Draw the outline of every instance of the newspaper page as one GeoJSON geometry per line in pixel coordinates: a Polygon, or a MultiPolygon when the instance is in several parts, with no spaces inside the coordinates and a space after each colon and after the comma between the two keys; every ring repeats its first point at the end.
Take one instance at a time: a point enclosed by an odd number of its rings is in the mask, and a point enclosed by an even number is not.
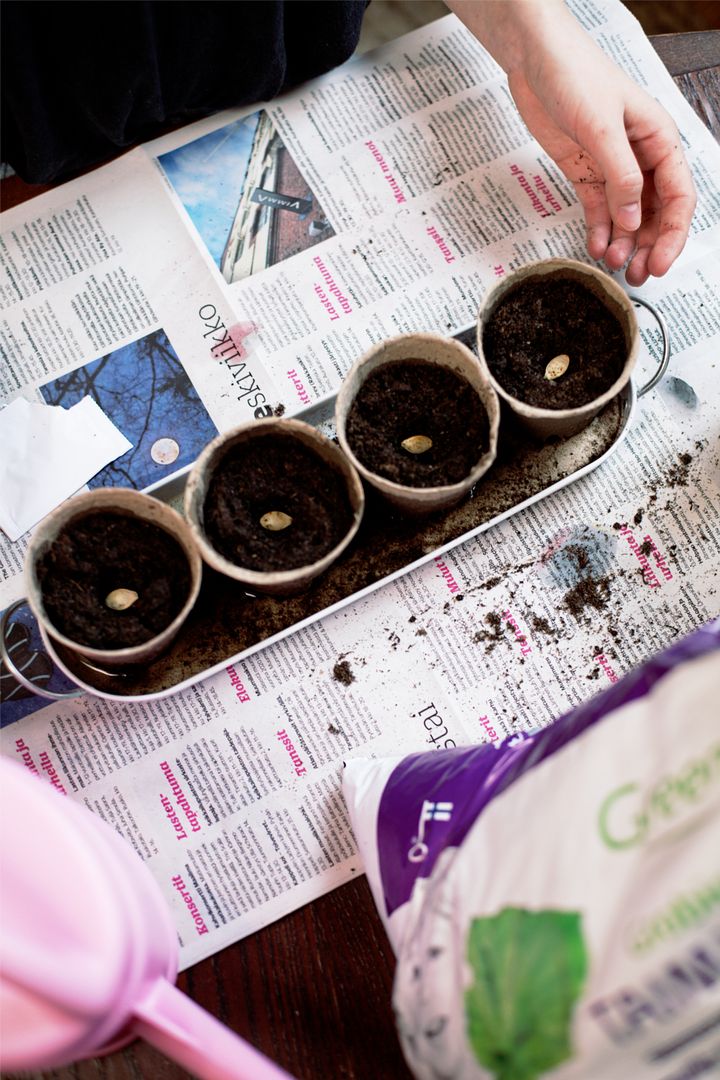
{"type": "MultiPolygon", "coordinates": [[[[341,763],[353,755],[378,756],[492,740],[540,725],[606,686],[650,654],[720,613],[720,407],[717,360],[720,331],[720,149],[678,92],[633,18],[619,3],[578,0],[573,9],[589,32],[676,117],[699,191],[699,204],[688,246],[669,276],[637,291],[667,319],[672,343],[671,370],[641,401],[628,435],[602,467],[482,534],[220,672],[161,700],[119,702],[89,695],[49,704],[2,675],[2,750],[118,829],[150,867],[175,915],[184,968],[362,872],[340,790],[341,763]]],[[[582,215],[571,188],[522,126],[498,66],[451,15],[256,110],[224,113],[169,135],[1,217],[0,331],[2,395],[68,405],[90,393],[134,446],[89,483],[155,489],[188,465],[219,429],[274,412],[294,413],[334,393],[351,363],[370,344],[397,332],[425,330],[451,334],[473,324],[483,294],[496,278],[531,260],[557,254],[586,259],[582,215]],[[169,436],[177,451],[170,460],[152,449],[169,436]]],[[[9,624],[8,644],[18,665],[41,680],[48,664],[30,614],[22,607],[9,624]]],[[[25,538],[13,544],[0,536],[0,609],[21,597],[25,538]]],[[[657,327],[642,311],[640,385],[652,374],[660,348],[657,327]]]]}

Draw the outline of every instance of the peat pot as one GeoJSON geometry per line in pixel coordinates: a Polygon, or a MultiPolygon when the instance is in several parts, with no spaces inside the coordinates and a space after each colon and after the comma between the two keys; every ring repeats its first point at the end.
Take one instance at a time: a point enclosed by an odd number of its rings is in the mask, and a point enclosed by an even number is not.
{"type": "Polygon", "coordinates": [[[405,513],[420,514],[444,509],[461,501],[490,467],[496,456],[500,405],[483,362],[459,341],[426,332],[396,336],[378,343],[356,361],[343,382],[336,403],[336,426],[339,443],[364,480],[405,513]]]}
{"type": "Polygon", "coordinates": [[[201,583],[202,563],[190,530],[180,514],[164,503],[130,488],[101,488],[72,497],[44,519],[35,530],[26,553],[25,570],[28,601],[44,633],[94,665],[111,670],[149,662],[170,644],[194,605],[201,583]]]}
{"type": "Polygon", "coordinates": [[[478,315],[478,353],[485,360],[493,387],[522,423],[539,438],[572,436],[582,430],[629,381],[637,358],[639,345],[638,325],[632,301],[614,279],[593,266],[569,259],[550,259],[525,266],[497,282],[485,298],[478,315]]]}
{"type": "Polygon", "coordinates": [[[271,418],[247,423],[217,437],[205,449],[191,470],[185,492],[185,514],[203,558],[210,567],[244,584],[250,592],[280,595],[301,591],[337,559],[357,534],[364,508],[364,493],[358,474],[339,448],[319,431],[300,420],[271,418]]]}

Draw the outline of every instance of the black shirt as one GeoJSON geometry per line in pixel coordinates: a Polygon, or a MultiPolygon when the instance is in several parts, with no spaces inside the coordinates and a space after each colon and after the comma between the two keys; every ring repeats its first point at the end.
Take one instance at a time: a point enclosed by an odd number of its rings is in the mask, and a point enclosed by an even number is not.
{"type": "Polygon", "coordinates": [[[356,47],[367,0],[82,0],[47,1],[5,0],[2,4],[2,118],[0,160],[9,163],[26,182],[53,182],[116,154],[120,149],[152,137],[173,124],[189,121],[225,107],[247,105],[271,99],[282,91],[325,72],[348,59],[356,47]]]}

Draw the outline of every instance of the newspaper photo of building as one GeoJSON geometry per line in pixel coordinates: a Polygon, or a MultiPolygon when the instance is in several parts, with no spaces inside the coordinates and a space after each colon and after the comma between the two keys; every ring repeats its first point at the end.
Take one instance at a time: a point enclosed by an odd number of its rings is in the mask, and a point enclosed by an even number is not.
{"type": "Polygon", "coordinates": [[[239,281],[288,258],[334,235],[334,230],[266,112],[261,110],[160,157],[159,162],[227,282],[239,281]]]}

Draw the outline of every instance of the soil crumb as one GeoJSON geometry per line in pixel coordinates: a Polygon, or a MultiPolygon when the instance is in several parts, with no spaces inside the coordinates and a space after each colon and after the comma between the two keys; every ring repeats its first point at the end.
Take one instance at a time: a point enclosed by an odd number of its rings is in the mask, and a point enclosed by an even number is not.
{"type": "Polygon", "coordinates": [[[670,467],[666,473],[664,478],[665,484],[671,487],[686,486],[688,482],[690,467],[694,458],[688,453],[682,453],[678,455],[678,462],[670,467]]]}
{"type": "Polygon", "coordinates": [[[481,585],[481,588],[489,591],[497,586],[503,580],[502,576],[498,575],[485,580],[481,585]]]}
{"type": "Polygon", "coordinates": [[[348,686],[356,680],[353,674],[348,661],[344,659],[337,661],[333,668],[333,679],[343,685],[348,686]]]}
{"type": "Polygon", "coordinates": [[[496,612],[492,612],[485,616],[484,622],[488,625],[489,630],[478,630],[474,633],[472,641],[478,644],[486,643],[486,654],[493,650],[499,641],[503,640],[503,625],[501,617],[496,612]]]}
{"type": "Polygon", "coordinates": [[[596,578],[590,577],[584,577],[566,593],[563,601],[564,605],[576,619],[580,618],[587,606],[599,611],[607,608],[610,597],[610,590],[609,577],[596,578]]]}

